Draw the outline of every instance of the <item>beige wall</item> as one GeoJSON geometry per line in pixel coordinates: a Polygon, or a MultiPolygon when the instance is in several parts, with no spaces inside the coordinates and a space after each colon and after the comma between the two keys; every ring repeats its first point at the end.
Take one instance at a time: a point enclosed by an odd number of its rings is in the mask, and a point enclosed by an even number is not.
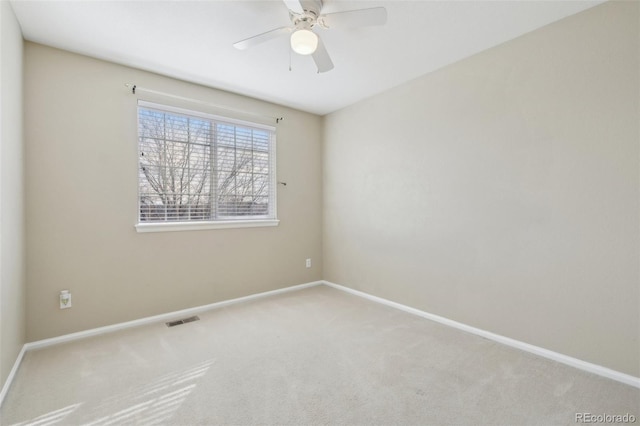
{"type": "MultiPolygon", "coordinates": [[[[542,29],[333,114],[321,117],[30,43],[25,44],[25,110],[27,234],[27,340],[31,341],[325,278],[449,318],[640,377],[639,259],[638,100],[638,2],[610,2],[542,29]],[[126,82],[286,119],[278,127],[278,179],[289,183],[277,194],[280,227],[140,234],[135,233],[137,179],[135,97],[123,87],[126,82]],[[56,307],[60,289],[72,290],[74,308],[62,311],[56,307]],[[312,269],[303,268],[307,256],[315,261],[312,269]]],[[[14,83],[21,80],[17,65],[5,66],[5,56],[18,49],[14,19],[10,39],[6,35],[6,2],[2,2],[2,205],[1,374],[4,379],[23,340],[21,284],[6,284],[5,273],[21,278],[21,211],[6,209],[5,197],[20,205],[19,170],[20,113],[6,113],[5,102],[20,103],[14,83]],[[9,121],[13,142],[5,148],[5,122],[9,121]],[[11,97],[5,97],[6,81],[12,81],[11,97]],[[17,76],[4,78],[7,66],[17,76]]]]}
{"type": "MultiPolygon", "coordinates": [[[[313,281],[321,279],[321,118],[317,116],[31,43],[25,43],[26,190],[27,210],[28,313],[27,338],[31,341],[313,281]],[[277,127],[277,175],[287,186],[278,188],[279,227],[138,234],[134,228],[137,216],[137,153],[136,98],[123,85],[129,81],[148,88],[284,119],[277,127]],[[73,308],[59,311],[57,297],[61,289],[70,289],[73,297],[73,308]],[[305,269],[305,258],[313,258],[313,268],[305,269]]],[[[143,99],[160,100],[142,95],[143,99]]]]}
{"type": "Polygon", "coordinates": [[[0,236],[0,389],[4,384],[25,341],[25,280],[23,166],[22,84],[23,62],[23,42],[20,29],[10,4],[6,1],[0,1],[0,236]]]}
{"type": "Polygon", "coordinates": [[[638,2],[610,2],[556,23],[327,116],[324,128],[324,278],[331,281],[519,340],[640,377],[639,274],[639,9],[638,2]]]}

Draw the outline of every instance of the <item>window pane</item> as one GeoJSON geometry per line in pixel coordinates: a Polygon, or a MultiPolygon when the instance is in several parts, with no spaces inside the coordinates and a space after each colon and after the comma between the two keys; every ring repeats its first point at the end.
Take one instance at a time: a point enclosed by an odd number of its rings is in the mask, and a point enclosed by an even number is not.
{"type": "Polygon", "coordinates": [[[269,152],[270,132],[262,130],[254,130],[253,139],[253,150],[260,151],[269,152]]]}
{"type": "Polygon", "coordinates": [[[227,124],[216,124],[216,141],[219,146],[222,146],[235,148],[235,126],[227,124]]]}
{"type": "Polygon", "coordinates": [[[233,171],[235,166],[235,155],[236,157],[235,149],[223,146],[219,146],[217,152],[216,166],[219,171],[233,171]]]}
{"type": "Polygon", "coordinates": [[[252,130],[247,128],[235,127],[236,149],[252,149],[252,130]]]}
{"type": "Polygon", "coordinates": [[[253,172],[260,174],[268,174],[269,168],[269,157],[268,153],[258,152],[254,152],[253,157],[253,172]]]}
{"type": "Polygon", "coordinates": [[[165,136],[167,140],[172,141],[180,141],[187,142],[189,135],[189,122],[188,118],[184,117],[167,114],[165,114],[165,136]]]}
{"type": "Polygon", "coordinates": [[[140,221],[161,221],[165,220],[166,210],[164,204],[158,195],[153,193],[140,193],[140,221]]]}
{"type": "Polygon", "coordinates": [[[194,118],[190,119],[190,129],[189,140],[191,143],[205,145],[209,146],[211,138],[211,123],[205,120],[194,118]]]}
{"type": "Polygon", "coordinates": [[[253,180],[253,194],[256,198],[261,197],[267,196],[269,191],[269,181],[268,176],[264,175],[259,176],[255,176],[253,180]]]}
{"type": "Polygon", "coordinates": [[[139,107],[138,119],[139,129],[139,185],[140,221],[182,221],[226,219],[235,217],[268,216],[270,199],[273,195],[269,188],[270,176],[270,161],[272,137],[271,131],[151,108],[139,107]]]}

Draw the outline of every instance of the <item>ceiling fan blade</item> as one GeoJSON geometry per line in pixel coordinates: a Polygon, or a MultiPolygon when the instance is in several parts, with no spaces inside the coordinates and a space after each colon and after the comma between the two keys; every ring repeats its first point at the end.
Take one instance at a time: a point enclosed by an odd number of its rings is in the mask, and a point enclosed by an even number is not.
{"type": "Polygon", "coordinates": [[[383,7],[376,7],[374,8],[362,9],[350,11],[332,13],[320,16],[320,20],[323,27],[330,28],[343,28],[367,26],[382,25],[386,23],[387,19],[387,10],[383,7]]]}
{"type": "Polygon", "coordinates": [[[283,0],[288,9],[294,12],[298,13],[302,13],[304,12],[303,7],[300,1],[298,0],[283,0]]]}
{"type": "Polygon", "coordinates": [[[244,50],[246,49],[267,41],[278,37],[285,34],[289,34],[293,29],[290,27],[281,27],[276,29],[265,32],[260,34],[240,41],[233,44],[234,47],[240,50],[244,50]]]}
{"type": "Polygon", "coordinates": [[[323,73],[329,71],[335,67],[321,39],[318,37],[318,45],[315,51],[312,55],[314,61],[317,67],[319,73],[323,73]]]}

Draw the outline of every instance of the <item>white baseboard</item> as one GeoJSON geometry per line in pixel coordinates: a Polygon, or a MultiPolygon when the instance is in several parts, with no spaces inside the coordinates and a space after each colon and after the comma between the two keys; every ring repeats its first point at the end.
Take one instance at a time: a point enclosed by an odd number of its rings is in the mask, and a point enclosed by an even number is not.
{"type": "Polygon", "coordinates": [[[461,323],[395,302],[327,281],[323,281],[323,284],[346,292],[355,295],[428,319],[454,328],[480,336],[511,347],[515,348],[589,372],[635,387],[640,389],[640,378],[624,373],[613,370],[606,367],[591,363],[556,352],[497,334],[461,323]]]}
{"type": "Polygon", "coordinates": [[[17,358],[0,392],[0,408],[3,402],[13,381],[19,367],[25,354],[26,350],[24,344],[23,346],[17,357],[17,358]]]}
{"type": "Polygon", "coordinates": [[[1,406],[24,356],[27,351],[107,333],[157,322],[163,322],[182,317],[189,316],[230,305],[303,289],[319,285],[326,285],[367,299],[464,331],[531,353],[635,387],[640,389],[640,378],[607,368],[523,342],[480,329],[414,308],[327,281],[316,281],[223,301],[201,306],[97,328],[27,343],[23,346],[0,392],[0,406],[1,406]]]}
{"type": "Polygon", "coordinates": [[[294,291],[323,284],[323,281],[316,281],[255,294],[196,307],[154,316],[92,329],[32,342],[24,344],[15,362],[13,367],[4,384],[0,393],[0,406],[1,406],[24,356],[27,351],[85,338],[152,323],[174,320],[181,317],[189,316],[230,305],[294,291]]]}
{"type": "Polygon", "coordinates": [[[27,350],[37,349],[57,344],[112,332],[125,329],[153,323],[173,320],[189,316],[230,305],[302,289],[323,284],[322,280],[307,283],[250,295],[228,300],[158,315],[106,326],[41,340],[32,342],[25,344],[27,350]]]}

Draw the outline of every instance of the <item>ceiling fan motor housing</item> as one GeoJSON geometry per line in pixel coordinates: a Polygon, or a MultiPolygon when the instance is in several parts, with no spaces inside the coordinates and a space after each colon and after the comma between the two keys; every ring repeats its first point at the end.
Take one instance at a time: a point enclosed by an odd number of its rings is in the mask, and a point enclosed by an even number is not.
{"type": "Polygon", "coordinates": [[[310,29],[320,22],[318,19],[320,13],[313,10],[309,10],[305,9],[303,13],[297,13],[290,10],[290,18],[293,24],[296,29],[310,29]]]}

